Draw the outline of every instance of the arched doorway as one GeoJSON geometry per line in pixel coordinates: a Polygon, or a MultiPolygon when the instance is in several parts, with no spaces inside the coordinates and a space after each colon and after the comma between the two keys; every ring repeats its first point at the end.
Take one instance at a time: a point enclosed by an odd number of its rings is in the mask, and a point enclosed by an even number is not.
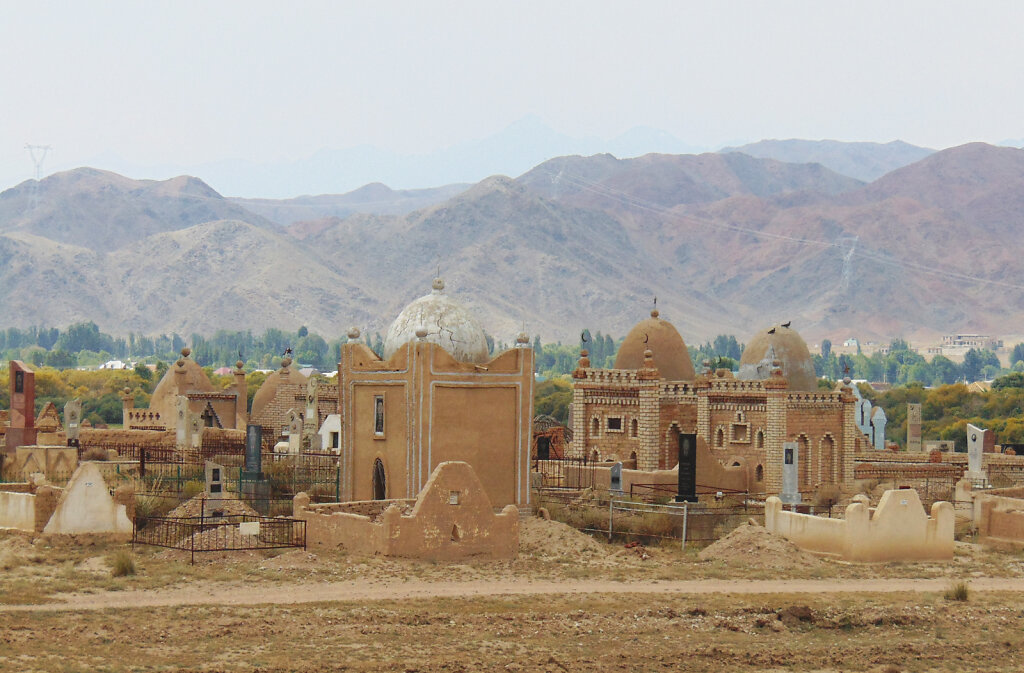
{"type": "Polygon", "coordinates": [[[550,437],[543,436],[537,438],[537,447],[536,456],[538,460],[548,460],[550,455],[550,447],[551,441],[550,437]]]}
{"type": "Polygon", "coordinates": [[[378,457],[375,461],[373,469],[373,500],[382,500],[386,499],[386,478],[384,466],[381,460],[378,457]]]}

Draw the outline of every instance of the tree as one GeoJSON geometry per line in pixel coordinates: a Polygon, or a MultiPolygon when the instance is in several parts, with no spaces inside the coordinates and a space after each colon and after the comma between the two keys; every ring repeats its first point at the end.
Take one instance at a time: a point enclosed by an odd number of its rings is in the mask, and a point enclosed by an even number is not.
{"type": "Polygon", "coordinates": [[[998,378],[993,381],[992,386],[992,390],[1001,390],[1011,388],[1024,388],[1024,373],[1014,372],[998,378]]]}
{"type": "Polygon", "coordinates": [[[1024,361],[1024,343],[1017,343],[1011,351],[1010,360],[1010,364],[1011,366],[1020,361],[1024,361]]]}
{"type": "Polygon", "coordinates": [[[967,381],[976,381],[980,380],[984,374],[985,367],[990,365],[998,368],[1000,364],[997,356],[989,350],[971,348],[965,355],[963,366],[963,374],[967,381]]]}
{"type": "Polygon", "coordinates": [[[152,380],[153,376],[153,372],[144,364],[140,362],[135,365],[134,371],[137,376],[144,381],[148,382],[152,380]]]}
{"type": "Polygon", "coordinates": [[[823,359],[827,360],[831,353],[832,345],[830,339],[824,339],[821,344],[821,355],[823,359]]]}
{"type": "Polygon", "coordinates": [[[306,337],[309,333],[308,328],[305,326],[301,326],[297,332],[297,336],[300,338],[306,337]]]}

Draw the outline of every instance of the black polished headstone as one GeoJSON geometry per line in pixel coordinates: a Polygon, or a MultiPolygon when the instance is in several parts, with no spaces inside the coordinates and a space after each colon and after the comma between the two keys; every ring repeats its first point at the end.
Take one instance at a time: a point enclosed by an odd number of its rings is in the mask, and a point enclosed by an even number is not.
{"type": "Polygon", "coordinates": [[[696,491],[697,443],[697,434],[678,434],[678,488],[675,502],[698,502],[696,491]]]}
{"type": "Polygon", "coordinates": [[[262,441],[262,429],[260,425],[248,424],[246,431],[245,460],[244,471],[253,478],[261,477],[262,441]]]}

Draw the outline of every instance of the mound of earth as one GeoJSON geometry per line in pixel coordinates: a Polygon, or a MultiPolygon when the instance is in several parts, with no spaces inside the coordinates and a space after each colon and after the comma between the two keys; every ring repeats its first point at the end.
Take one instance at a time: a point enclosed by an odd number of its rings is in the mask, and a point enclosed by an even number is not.
{"type": "Polygon", "coordinates": [[[196,496],[180,505],[165,516],[172,518],[198,518],[202,516],[211,517],[216,512],[221,512],[220,516],[231,516],[242,515],[259,516],[258,512],[247,504],[230,495],[219,498],[210,498],[204,493],[196,496]]]}
{"type": "Polygon", "coordinates": [[[739,526],[730,533],[701,551],[698,556],[702,561],[721,561],[733,566],[762,569],[778,569],[809,568],[821,565],[822,561],[814,555],[800,550],[796,545],[782,537],[774,535],[762,526],[750,523],[739,526]]]}
{"type": "Polygon", "coordinates": [[[607,556],[607,548],[590,536],[560,522],[534,517],[520,520],[519,548],[521,554],[542,558],[550,558],[569,557],[575,559],[589,559],[607,556]]]}

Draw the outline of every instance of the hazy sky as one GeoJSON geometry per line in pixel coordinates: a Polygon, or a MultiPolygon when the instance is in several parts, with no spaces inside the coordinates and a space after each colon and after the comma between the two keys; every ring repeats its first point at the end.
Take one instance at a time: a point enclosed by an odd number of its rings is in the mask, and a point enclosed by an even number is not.
{"type": "Polygon", "coordinates": [[[660,128],[693,145],[712,147],[770,137],[886,141],[897,138],[937,149],[976,140],[992,142],[1024,136],[1024,3],[907,1],[609,2],[596,1],[336,2],[37,2],[2,0],[0,9],[0,189],[32,175],[25,143],[54,145],[48,168],[73,166],[107,153],[141,164],[196,164],[232,158],[271,162],[299,159],[322,149],[369,144],[404,153],[421,153],[492,134],[531,113],[562,133],[610,138],[638,125],[660,128]]]}

